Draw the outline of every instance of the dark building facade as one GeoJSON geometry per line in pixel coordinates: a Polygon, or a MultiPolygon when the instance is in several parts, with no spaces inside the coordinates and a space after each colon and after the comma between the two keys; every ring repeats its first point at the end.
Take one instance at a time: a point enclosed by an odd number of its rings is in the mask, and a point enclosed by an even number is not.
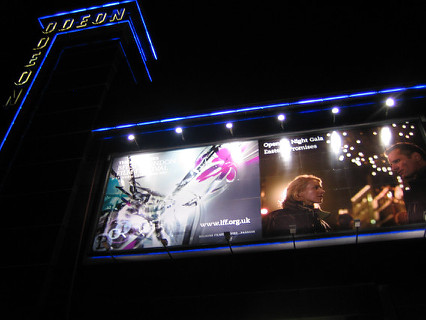
{"type": "MultiPolygon", "coordinates": [[[[362,91],[346,92],[252,104],[217,110],[157,118],[145,117],[143,105],[135,109],[131,94],[137,83],[148,91],[152,80],[150,72],[155,69],[156,56],[137,1],[128,1],[40,18],[41,32],[29,60],[16,80],[2,109],[2,131],[0,196],[3,216],[2,303],[15,319],[78,319],[132,317],[165,319],[175,317],[189,318],[222,319],[421,319],[426,315],[424,268],[424,222],[387,226],[382,217],[368,218],[369,227],[359,229],[350,222],[347,229],[326,238],[325,244],[318,244],[321,239],[311,235],[286,236],[270,239],[259,238],[227,243],[226,234],[215,243],[197,243],[186,245],[119,250],[109,247],[99,251],[93,250],[93,244],[112,160],[117,155],[137,154],[141,152],[164,152],[228,142],[258,140],[270,143],[283,136],[292,137],[297,148],[306,147],[310,136],[320,141],[326,132],[335,130],[364,133],[369,129],[397,123],[402,129],[405,123],[416,126],[417,141],[424,144],[424,110],[426,86],[422,84],[407,84],[386,88],[372,88],[362,91]],[[386,107],[383,100],[392,95],[397,105],[393,108],[386,107]],[[276,116],[282,113],[287,118],[285,122],[277,121],[276,116]],[[334,106],[340,106],[340,114],[330,113],[334,106]],[[183,127],[183,134],[175,134],[175,126],[183,127]],[[226,129],[223,125],[232,121],[235,127],[226,129]],[[371,227],[378,222],[383,223],[383,229],[371,227]],[[132,132],[137,140],[126,140],[132,132]]],[[[336,181],[345,168],[335,165],[329,170],[336,181]]],[[[265,160],[261,176],[274,177],[267,169],[270,164],[265,160]]],[[[358,183],[352,176],[341,177],[344,185],[358,183]]],[[[300,159],[300,165],[320,160],[307,156],[300,159]]]]}

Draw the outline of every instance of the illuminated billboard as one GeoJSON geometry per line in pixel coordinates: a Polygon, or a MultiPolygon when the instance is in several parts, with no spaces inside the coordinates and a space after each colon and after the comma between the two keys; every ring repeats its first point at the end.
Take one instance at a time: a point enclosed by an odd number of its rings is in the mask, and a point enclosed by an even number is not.
{"type": "Polygon", "coordinates": [[[359,229],[383,234],[396,228],[400,230],[425,221],[406,208],[405,197],[409,191],[408,184],[402,171],[385,155],[385,151],[396,143],[409,143],[425,149],[424,130],[416,120],[400,121],[276,135],[252,140],[236,141],[182,149],[128,154],[113,157],[100,208],[92,248],[94,255],[107,251],[124,252],[141,252],[165,246],[187,249],[196,247],[224,245],[224,233],[230,233],[234,244],[260,244],[287,238],[291,235],[303,238],[328,238],[349,232],[353,233],[355,220],[359,225],[359,229]]]}
{"type": "Polygon", "coordinates": [[[278,236],[284,233],[273,229],[270,213],[282,209],[283,201],[289,197],[287,187],[298,177],[306,175],[318,178],[321,189],[318,194],[319,199],[313,199],[311,203],[321,217],[317,218],[327,227],[313,226],[306,227],[306,222],[286,217],[290,222],[281,221],[288,225],[293,224],[297,234],[302,233],[315,233],[351,230],[354,225],[354,220],[359,220],[361,229],[402,226],[411,223],[423,222],[423,216],[419,219],[408,216],[404,201],[404,179],[394,172],[384,152],[389,147],[398,142],[409,142],[424,148],[423,134],[416,122],[401,121],[386,124],[350,127],[342,129],[303,133],[259,140],[260,148],[261,204],[264,216],[264,236],[278,236]]]}
{"type": "Polygon", "coordinates": [[[223,232],[230,232],[237,241],[255,241],[261,239],[260,216],[258,154],[257,141],[244,141],[169,151],[133,154],[115,158],[112,163],[97,229],[93,251],[103,251],[106,247],[115,250],[128,250],[161,247],[164,240],[170,246],[209,244],[221,242],[223,238],[223,232]]]}

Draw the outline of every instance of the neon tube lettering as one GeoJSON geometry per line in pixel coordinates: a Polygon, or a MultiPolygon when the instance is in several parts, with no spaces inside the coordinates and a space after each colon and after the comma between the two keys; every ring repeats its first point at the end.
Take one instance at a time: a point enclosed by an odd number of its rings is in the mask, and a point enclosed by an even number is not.
{"type": "Polygon", "coordinates": [[[10,106],[15,106],[18,102],[22,93],[23,89],[21,88],[18,90],[14,89],[12,95],[10,96],[9,97],[4,107],[6,109],[10,106]]]}
{"type": "Polygon", "coordinates": [[[93,25],[98,25],[104,23],[105,20],[107,15],[106,13],[98,13],[96,16],[95,20],[91,23],[93,23],[93,25]]]}
{"type": "Polygon", "coordinates": [[[44,48],[48,43],[50,39],[49,37],[44,37],[40,39],[37,45],[33,50],[40,50],[44,48]]]}
{"type": "Polygon", "coordinates": [[[30,67],[35,65],[36,63],[36,62],[41,54],[41,51],[34,53],[29,61],[27,65],[23,66],[26,67],[30,67]]]}
{"type": "Polygon", "coordinates": [[[16,86],[21,86],[28,82],[29,79],[32,73],[32,70],[26,70],[22,72],[21,76],[20,76],[18,81],[16,82],[15,83],[16,86]]]}
{"type": "Polygon", "coordinates": [[[111,17],[109,21],[112,22],[117,21],[121,21],[123,19],[125,11],[125,8],[122,8],[121,11],[121,13],[119,9],[114,9],[111,17]]]}
{"type": "Polygon", "coordinates": [[[41,31],[45,34],[48,34],[53,32],[56,28],[57,24],[57,22],[51,22],[46,26],[45,30],[41,31]]]}
{"type": "Polygon", "coordinates": [[[72,18],[68,19],[65,19],[64,21],[61,29],[58,30],[61,31],[65,31],[71,29],[71,27],[72,27],[74,23],[74,19],[72,18]]]}
{"type": "Polygon", "coordinates": [[[90,14],[82,17],[81,16],[81,20],[80,23],[75,27],[78,28],[84,28],[88,26],[88,22],[90,17],[92,16],[90,14]]]}

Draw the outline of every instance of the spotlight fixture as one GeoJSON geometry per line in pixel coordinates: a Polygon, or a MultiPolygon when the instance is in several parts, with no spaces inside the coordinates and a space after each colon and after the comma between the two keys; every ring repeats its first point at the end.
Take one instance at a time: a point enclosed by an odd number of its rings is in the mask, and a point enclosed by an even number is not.
{"type": "Polygon", "coordinates": [[[395,99],[391,97],[390,97],[386,99],[385,104],[388,107],[394,107],[395,105],[395,99]]]}
{"type": "Polygon", "coordinates": [[[226,124],[226,128],[229,129],[229,130],[232,136],[233,134],[233,123],[231,122],[227,122],[226,124]]]}
{"type": "Polygon", "coordinates": [[[133,134],[129,134],[127,137],[128,141],[133,142],[135,143],[138,148],[140,148],[139,144],[138,143],[135,135],[133,134]]]}
{"type": "Polygon", "coordinates": [[[333,115],[333,124],[334,124],[336,120],[336,116],[340,111],[340,109],[339,108],[335,106],[336,107],[333,107],[331,111],[333,115]]]}
{"type": "Polygon", "coordinates": [[[331,110],[334,115],[339,113],[340,111],[341,110],[337,107],[333,107],[332,110],[331,110]]]}
{"type": "Polygon", "coordinates": [[[233,251],[231,243],[231,239],[232,239],[231,235],[229,231],[225,232],[224,233],[224,237],[226,241],[227,242],[230,249],[231,254],[233,254],[233,251]]]}
{"type": "Polygon", "coordinates": [[[356,219],[352,222],[354,222],[354,226],[356,230],[356,244],[358,244],[358,241],[359,229],[361,226],[361,221],[358,219],[356,219]]]}
{"type": "Polygon", "coordinates": [[[184,141],[185,139],[184,140],[183,129],[180,127],[176,127],[175,130],[176,133],[181,135],[182,140],[184,141]]]}
{"type": "Polygon", "coordinates": [[[296,249],[295,235],[296,233],[297,226],[295,225],[289,225],[290,233],[292,237],[293,243],[293,248],[296,249]]]}
{"type": "Polygon", "coordinates": [[[172,259],[173,261],[173,258],[168,248],[168,240],[163,238],[160,239],[160,240],[169,257],[171,261],[172,259]]]}
{"type": "Polygon", "coordinates": [[[283,123],[285,119],[285,115],[283,114],[279,114],[277,117],[277,118],[280,123],[281,128],[284,129],[284,127],[283,123]]]}

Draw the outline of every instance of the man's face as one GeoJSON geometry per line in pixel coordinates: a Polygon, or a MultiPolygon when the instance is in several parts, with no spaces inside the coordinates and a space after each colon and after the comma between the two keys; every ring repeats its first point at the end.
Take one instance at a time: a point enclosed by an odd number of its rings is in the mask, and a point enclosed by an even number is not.
{"type": "Polygon", "coordinates": [[[305,190],[300,193],[299,194],[300,199],[305,203],[303,204],[312,205],[315,203],[322,203],[323,199],[323,196],[325,192],[320,182],[315,180],[311,180],[308,184],[305,190]]]}
{"type": "Polygon", "coordinates": [[[388,154],[388,160],[391,166],[392,171],[400,176],[404,179],[409,179],[413,177],[418,169],[417,161],[415,159],[415,152],[409,156],[405,155],[406,154],[401,153],[399,149],[395,149],[388,154]]]}

